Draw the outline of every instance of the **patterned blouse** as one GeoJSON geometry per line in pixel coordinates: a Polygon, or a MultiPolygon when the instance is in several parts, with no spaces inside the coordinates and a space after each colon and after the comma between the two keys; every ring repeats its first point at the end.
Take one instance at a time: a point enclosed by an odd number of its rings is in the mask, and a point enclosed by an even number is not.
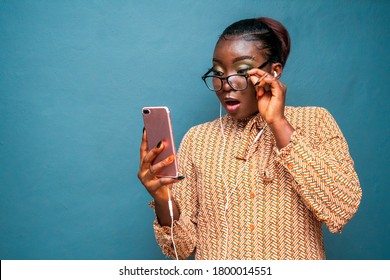
{"type": "MultiPolygon", "coordinates": [[[[354,169],[354,164],[349,154],[347,143],[333,117],[325,109],[316,107],[286,107],[285,112],[286,117],[295,130],[288,145],[279,151],[276,147],[272,132],[260,115],[242,121],[238,121],[229,116],[222,117],[222,124],[219,119],[191,128],[184,137],[178,153],[181,174],[185,175],[185,179],[173,186],[173,195],[181,214],[179,220],[174,222],[173,236],[179,258],[185,259],[195,252],[195,259],[325,259],[322,231],[322,221],[332,233],[339,232],[357,211],[362,195],[358,177],[354,169]],[[265,128],[259,140],[254,141],[259,131],[265,128]]],[[[154,222],[154,229],[157,241],[165,255],[175,257],[171,235],[171,227],[158,225],[157,218],[154,222]]]]}

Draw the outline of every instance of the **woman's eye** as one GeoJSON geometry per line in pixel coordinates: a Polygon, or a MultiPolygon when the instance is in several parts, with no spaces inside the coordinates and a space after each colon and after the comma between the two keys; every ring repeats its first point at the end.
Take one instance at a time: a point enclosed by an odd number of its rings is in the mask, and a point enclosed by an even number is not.
{"type": "Polygon", "coordinates": [[[244,68],[237,71],[238,74],[246,74],[248,70],[249,72],[249,70],[253,68],[247,67],[249,68],[244,68]]]}
{"type": "Polygon", "coordinates": [[[223,73],[221,71],[215,70],[213,68],[212,72],[214,76],[223,76],[223,73]]]}

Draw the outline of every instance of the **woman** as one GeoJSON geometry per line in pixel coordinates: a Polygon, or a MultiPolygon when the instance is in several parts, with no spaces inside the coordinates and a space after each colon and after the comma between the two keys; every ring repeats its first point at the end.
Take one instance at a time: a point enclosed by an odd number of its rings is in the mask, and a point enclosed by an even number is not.
{"type": "Polygon", "coordinates": [[[183,259],[195,252],[195,259],[325,259],[322,232],[322,222],[333,232],[340,232],[357,210],[362,194],[346,141],[333,118],[325,109],[316,107],[294,108],[285,106],[286,87],[280,80],[290,49],[289,34],[282,24],[270,18],[258,18],[238,21],[227,27],[217,42],[213,56],[213,66],[202,78],[210,89],[214,90],[227,114],[214,121],[191,128],[182,140],[178,156],[180,171],[186,177],[174,179],[154,177],[155,172],[172,162],[172,157],[152,165],[153,158],[164,149],[163,145],[148,148],[144,131],[141,147],[141,162],[138,177],[153,198],[157,218],[154,225],[157,241],[166,255],[183,259]],[[168,198],[172,198],[171,216],[168,205],[168,198]]]}

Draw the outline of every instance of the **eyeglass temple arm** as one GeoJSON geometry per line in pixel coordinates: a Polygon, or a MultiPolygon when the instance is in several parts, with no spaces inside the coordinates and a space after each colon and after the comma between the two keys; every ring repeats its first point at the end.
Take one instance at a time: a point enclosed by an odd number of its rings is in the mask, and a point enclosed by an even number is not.
{"type": "Polygon", "coordinates": [[[203,80],[209,73],[213,71],[213,68],[210,68],[202,77],[203,80]]]}

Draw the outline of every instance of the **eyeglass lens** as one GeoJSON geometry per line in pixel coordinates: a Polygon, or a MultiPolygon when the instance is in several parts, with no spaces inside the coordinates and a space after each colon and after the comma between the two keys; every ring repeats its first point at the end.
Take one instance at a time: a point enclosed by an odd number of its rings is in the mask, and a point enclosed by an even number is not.
{"type": "MultiPolygon", "coordinates": [[[[246,76],[240,75],[232,75],[227,78],[227,81],[230,86],[235,90],[242,90],[246,89],[247,85],[247,80],[246,76]]],[[[217,91],[221,90],[223,86],[223,80],[222,78],[213,76],[215,77],[206,77],[205,80],[207,86],[210,90],[217,91]]]]}

